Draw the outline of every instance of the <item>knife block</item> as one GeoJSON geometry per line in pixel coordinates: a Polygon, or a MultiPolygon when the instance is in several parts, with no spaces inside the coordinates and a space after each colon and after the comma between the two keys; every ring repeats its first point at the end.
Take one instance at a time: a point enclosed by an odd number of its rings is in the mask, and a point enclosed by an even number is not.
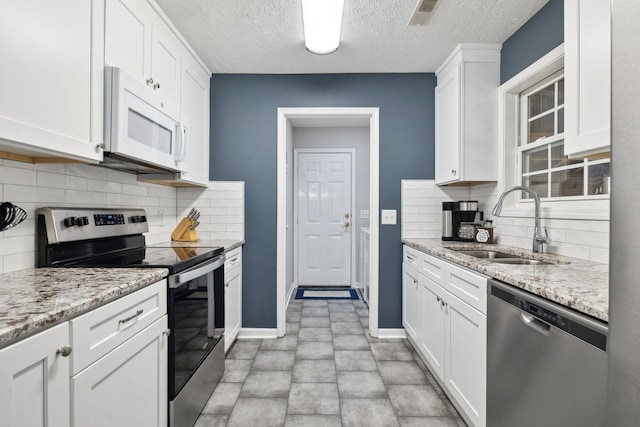
{"type": "Polygon", "coordinates": [[[195,242],[199,240],[196,231],[191,229],[195,221],[185,217],[180,222],[173,231],[170,238],[174,241],[191,242],[195,242]]]}

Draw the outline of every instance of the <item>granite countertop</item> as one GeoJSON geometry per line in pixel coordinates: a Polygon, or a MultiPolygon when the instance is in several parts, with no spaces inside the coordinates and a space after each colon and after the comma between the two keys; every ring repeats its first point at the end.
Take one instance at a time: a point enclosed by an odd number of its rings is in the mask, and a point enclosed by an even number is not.
{"type": "Polygon", "coordinates": [[[199,240],[195,242],[170,241],[156,244],[150,246],[159,247],[204,247],[204,248],[211,247],[223,247],[225,252],[228,252],[245,244],[244,240],[199,240]]]}
{"type": "Polygon", "coordinates": [[[402,243],[417,250],[439,257],[509,284],[593,317],[608,322],[608,302],[609,298],[608,265],[550,254],[534,254],[529,250],[502,245],[443,241],[439,239],[402,239],[402,243]],[[447,248],[493,250],[510,253],[528,258],[533,258],[552,263],[543,265],[515,265],[495,263],[459,253],[447,248]]]}
{"type": "Polygon", "coordinates": [[[168,275],[168,270],[161,268],[40,268],[17,271],[0,275],[0,348],[53,325],[69,319],[162,279],[168,275]]]}

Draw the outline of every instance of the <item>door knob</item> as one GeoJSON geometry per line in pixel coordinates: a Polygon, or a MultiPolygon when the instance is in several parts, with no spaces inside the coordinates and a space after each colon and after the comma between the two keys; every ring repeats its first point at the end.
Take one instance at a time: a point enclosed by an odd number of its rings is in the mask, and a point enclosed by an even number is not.
{"type": "Polygon", "coordinates": [[[350,223],[349,222],[345,222],[344,225],[345,227],[349,227],[350,225],[350,223]]]}

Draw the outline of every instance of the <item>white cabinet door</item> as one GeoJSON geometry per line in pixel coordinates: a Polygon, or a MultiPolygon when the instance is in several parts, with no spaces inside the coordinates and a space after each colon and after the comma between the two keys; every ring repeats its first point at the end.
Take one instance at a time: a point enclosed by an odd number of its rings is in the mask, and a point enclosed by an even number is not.
{"type": "Polygon", "coordinates": [[[436,182],[440,184],[458,180],[460,171],[460,109],[459,105],[460,91],[460,81],[459,72],[457,69],[445,76],[438,76],[438,84],[435,90],[435,132],[436,138],[435,154],[436,158],[435,171],[436,182]]]}
{"type": "Polygon", "coordinates": [[[235,340],[241,328],[242,316],[242,268],[241,251],[234,250],[228,254],[228,258],[225,264],[225,352],[229,349],[235,340]]]}
{"type": "Polygon", "coordinates": [[[565,0],[564,4],[565,93],[565,155],[577,157],[610,150],[611,82],[611,0],[565,0]]]}
{"type": "Polygon", "coordinates": [[[436,72],[438,82],[435,91],[435,173],[436,183],[442,185],[465,182],[474,183],[497,181],[497,90],[499,85],[500,59],[500,45],[460,44],[436,72]]]}
{"type": "Polygon", "coordinates": [[[420,303],[420,292],[419,273],[404,263],[402,266],[403,271],[402,290],[402,303],[403,325],[407,333],[412,340],[417,343],[419,342],[419,333],[421,317],[420,314],[421,310],[420,303]]]}
{"type": "Polygon", "coordinates": [[[57,349],[69,344],[69,326],[66,322],[0,350],[0,423],[7,427],[69,427],[69,377],[70,367],[69,358],[56,354],[57,349]]]}
{"type": "Polygon", "coordinates": [[[96,21],[95,9],[102,3],[97,0],[63,0],[52,2],[40,2],[17,0],[4,0],[0,17],[0,56],[2,63],[0,70],[0,150],[33,157],[60,156],[94,163],[102,159],[102,108],[103,74],[92,74],[95,56],[101,54],[102,24],[96,21]]]}
{"type": "Polygon", "coordinates": [[[105,56],[104,61],[107,65],[120,68],[144,84],[148,84],[147,80],[151,77],[152,21],[153,11],[145,1],[133,0],[107,0],[105,6],[105,56]]]}
{"type": "Polygon", "coordinates": [[[182,63],[182,54],[184,48],[179,41],[166,24],[158,18],[154,20],[152,31],[151,60],[151,76],[153,80],[152,88],[158,93],[165,102],[169,104],[169,110],[173,110],[176,117],[179,112],[180,96],[180,83],[182,63]]]}
{"type": "Polygon", "coordinates": [[[166,103],[165,107],[173,116],[177,117],[179,113],[181,64],[183,48],[180,41],[147,1],[135,0],[107,0],[105,10],[105,50],[104,61],[107,65],[121,68],[127,73],[159,94],[166,103]]]}
{"type": "Polygon", "coordinates": [[[463,411],[471,420],[474,426],[481,427],[485,426],[486,420],[486,348],[487,343],[486,326],[487,320],[485,315],[479,312],[451,294],[446,293],[445,298],[446,303],[445,330],[445,364],[444,380],[446,388],[461,407],[463,411]]]}
{"type": "Polygon", "coordinates": [[[184,159],[180,166],[182,171],[181,180],[186,182],[207,186],[209,181],[209,125],[210,121],[209,112],[209,96],[210,77],[202,68],[195,59],[188,54],[185,49],[183,60],[181,83],[181,117],[187,128],[187,136],[186,151],[184,159]]]}
{"type": "Polygon", "coordinates": [[[163,317],[72,378],[72,427],[88,426],[97,427],[125,426],[136,427],[154,427],[167,425],[168,397],[167,359],[168,355],[168,339],[165,333],[167,326],[167,315],[163,317]]]}
{"type": "Polygon", "coordinates": [[[445,292],[442,288],[426,277],[420,275],[421,288],[419,297],[421,305],[421,324],[419,341],[419,349],[427,360],[438,378],[443,379],[445,366],[445,307],[443,300],[445,292]]]}

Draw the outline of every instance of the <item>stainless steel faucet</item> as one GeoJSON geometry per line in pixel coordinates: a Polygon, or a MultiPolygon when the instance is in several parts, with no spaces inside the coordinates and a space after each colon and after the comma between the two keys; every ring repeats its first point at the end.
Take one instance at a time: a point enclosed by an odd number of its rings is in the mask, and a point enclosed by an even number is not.
{"type": "Polygon", "coordinates": [[[516,186],[504,191],[500,196],[492,211],[493,216],[500,216],[501,211],[504,199],[507,194],[511,192],[520,190],[529,193],[534,198],[535,206],[535,220],[532,248],[533,253],[543,253],[543,244],[548,241],[546,230],[545,228],[540,226],[540,201],[539,197],[535,191],[527,187],[521,186],[516,186]]]}

